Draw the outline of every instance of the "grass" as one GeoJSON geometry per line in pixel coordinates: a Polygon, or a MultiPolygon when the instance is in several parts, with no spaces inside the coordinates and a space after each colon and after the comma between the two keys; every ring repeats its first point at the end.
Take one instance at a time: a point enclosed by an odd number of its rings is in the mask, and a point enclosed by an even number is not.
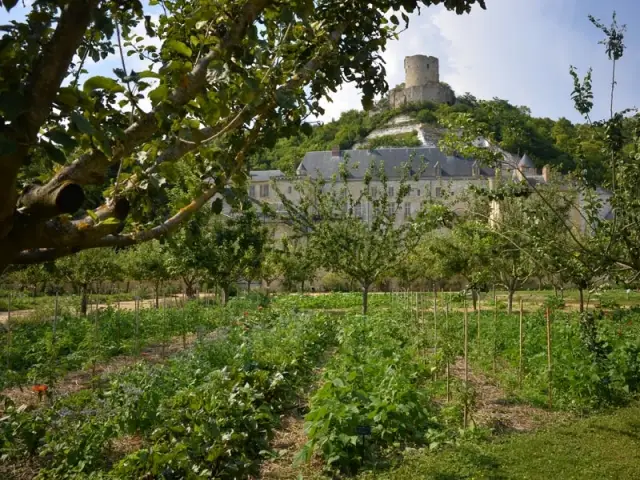
{"type": "Polygon", "coordinates": [[[399,467],[390,471],[362,474],[361,479],[401,480],[426,479],[442,480],[483,479],[635,479],[640,477],[640,406],[620,409],[613,413],[580,420],[570,425],[555,426],[536,433],[511,435],[492,442],[475,445],[471,444],[435,453],[418,452],[407,457],[399,467]]]}

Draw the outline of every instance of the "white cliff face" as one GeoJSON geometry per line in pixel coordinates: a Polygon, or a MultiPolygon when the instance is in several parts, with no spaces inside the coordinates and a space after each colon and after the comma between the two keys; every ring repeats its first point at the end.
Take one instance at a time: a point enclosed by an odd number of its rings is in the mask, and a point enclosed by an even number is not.
{"type": "MultiPolygon", "coordinates": [[[[431,125],[419,123],[408,115],[403,114],[392,118],[386,125],[370,132],[363,142],[356,144],[353,148],[357,149],[362,148],[372,139],[384,136],[394,136],[414,132],[416,133],[422,147],[427,147],[436,148],[444,130],[431,125]]],[[[382,145],[378,148],[383,148],[386,146],[382,145]]]]}

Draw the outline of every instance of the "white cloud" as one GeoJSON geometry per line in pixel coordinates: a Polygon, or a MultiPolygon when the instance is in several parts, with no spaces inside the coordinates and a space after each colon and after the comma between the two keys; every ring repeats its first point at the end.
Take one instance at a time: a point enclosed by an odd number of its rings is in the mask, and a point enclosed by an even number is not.
{"type": "MultiPolygon", "coordinates": [[[[391,88],[404,80],[403,59],[407,55],[424,54],[437,56],[440,60],[440,78],[451,85],[458,95],[468,92],[485,99],[499,97],[516,104],[530,107],[534,115],[555,118],[565,116],[574,121],[582,120],[574,109],[570,96],[573,86],[568,70],[571,64],[575,65],[582,76],[591,65],[594,69],[593,79],[596,104],[593,117],[602,118],[608,114],[608,93],[611,67],[604,54],[603,47],[594,42],[595,29],[588,23],[586,6],[578,0],[490,0],[485,11],[475,7],[471,14],[459,16],[440,7],[423,8],[420,16],[413,13],[409,29],[400,35],[400,39],[389,43],[387,51],[382,53],[387,65],[387,80],[391,88]]],[[[628,51],[618,68],[618,84],[616,107],[621,108],[640,102],[631,82],[638,64],[628,51]]],[[[360,97],[354,85],[347,85],[333,97],[333,103],[323,102],[326,112],[320,119],[326,121],[339,117],[341,112],[353,108],[360,108],[360,97]]]]}

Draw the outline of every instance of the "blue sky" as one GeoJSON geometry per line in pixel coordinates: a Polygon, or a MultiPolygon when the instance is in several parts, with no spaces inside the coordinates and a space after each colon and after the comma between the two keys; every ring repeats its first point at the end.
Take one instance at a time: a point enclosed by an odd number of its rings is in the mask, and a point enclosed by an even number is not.
{"type": "MultiPolygon", "coordinates": [[[[514,104],[528,106],[534,115],[553,118],[566,117],[574,121],[581,121],[570,100],[572,81],[568,73],[569,65],[575,65],[583,75],[591,65],[594,69],[595,108],[593,118],[601,118],[607,115],[611,67],[606,58],[603,46],[597,43],[603,36],[586,18],[589,13],[609,24],[613,10],[617,10],[619,23],[627,23],[626,43],[627,49],[617,69],[618,81],[615,105],[618,109],[640,105],[640,92],[633,83],[636,78],[640,79],[640,0],[486,0],[488,10],[475,9],[470,15],[458,16],[440,7],[422,8],[421,15],[411,14],[411,24],[398,41],[391,42],[383,56],[386,62],[388,83],[392,87],[404,80],[403,59],[405,55],[426,54],[440,58],[440,78],[451,85],[457,94],[469,92],[480,98],[501,97],[514,104]]],[[[332,97],[333,102],[324,102],[326,112],[321,120],[336,118],[345,110],[361,107],[355,86],[347,85],[332,97]]],[[[91,68],[91,74],[107,74],[120,63],[116,56],[91,68]]],[[[22,16],[20,7],[10,13],[0,12],[0,23],[22,16]]],[[[142,64],[130,56],[127,68],[142,69],[142,64]]]]}

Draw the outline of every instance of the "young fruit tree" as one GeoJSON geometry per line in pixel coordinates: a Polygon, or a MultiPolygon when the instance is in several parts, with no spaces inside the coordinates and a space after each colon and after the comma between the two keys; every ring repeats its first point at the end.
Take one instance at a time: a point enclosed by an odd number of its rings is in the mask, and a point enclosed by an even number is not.
{"type": "Polygon", "coordinates": [[[80,313],[85,316],[87,312],[89,288],[96,283],[117,275],[121,269],[118,255],[111,249],[103,249],[96,252],[85,251],[74,257],[66,257],[58,259],[55,264],[56,274],[61,281],[70,283],[75,292],[79,293],[81,297],[80,313]]]}
{"type": "Polygon", "coordinates": [[[287,219],[293,226],[299,236],[307,239],[307,249],[317,260],[318,265],[336,273],[344,274],[358,283],[362,289],[362,312],[366,315],[368,307],[368,294],[371,286],[392,271],[404,257],[413,251],[424,233],[434,229],[448,220],[450,213],[444,206],[434,204],[415,212],[412,217],[400,218],[400,213],[411,190],[410,181],[420,174],[411,174],[412,170],[419,171],[420,161],[414,158],[397,170],[396,193],[390,196],[389,182],[384,164],[373,162],[368,166],[363,179],[363,188],[351,189],[350,174],[354,167],[347,158],[339,167],[339,172],[328,182],[323,177],[300,179],[294,188],[300,193],[301,201],[294,203],[275,187],[286,210],[287,219]]]}
{"type": "Polygon", "coordinates": [[[196,297],[196,287],[207,275],[201,263],[201,253],[209,246],[202,244],[206,241],[202,236],[202,232],[210,218],[206,210],[200,210],[190,219],[182,229],[168,237],[162,247],[166,257],[166,269],[172,277],[181,279],[184,283],[186,297],[191,298],[196,297]]]}
{"type": "Polygon", "coordinates": [[[11,263],[41,263],[91,248],[128,246],[165,236],[178,228],[230,182],[241,184],[245,181],[245,158],[259,149],[271,146],[279,137],[312,130],[305,117],[324,113],[319,103],[346,82],[352,82],[361,90],[363,107],[370,108],[376,95],[388,90],[380,52],[402,27],[395,11],[413,12],[421,5],[441,4],[459,14],[469,12],[475,3],[485,8],[484,0],[372,0],[368,3],[327,0],[225,0],[127,1],[103,0],[44,0],[20,4],[14,0],[0,2],[9,13],[0,46],[0,272],[11,263]],[[182,209],[159,217],[152,210],[161,203],[163,187],[176,179],[174,166],[188,156],[195,158],[202,172],[199,193],[182,209]],[[102,67],[115,57],[119,65],[109,73],[102,67]]]}
{"type": "Polygon", "coordinates": [[[306,282],[312,283],[315,278],[318,267],[315,256],[312,253],[309,246],[306,242],[304,237],[300,238],[294,235],[290,237],[286,236],[281,238],[277,257],[277,261],[282,274],[284,287],[290,291],[294,291],[299,288],[300,292],[304,292],[306,282]]]}
{"type": "Polygon", "coordinates": [[[148,282],[152,284],[154,292],[155,304],[155,308],[158,309],[160,304],[159,299],[163,283],[171,278],[171,273],[168,267],[168,254],[159,241],[155,240],[137,246],[127,251],[125,264],[127,273],[129,277],[139,282],[148,282]]]}
{"type": "Polygon", "coordinates": [[[201,237],[200,244],[202,248],[199,252],[199,263],[206,273],[207,279],[220,288],[222,296],[221,301],[224,306],[227,302],[231,286],[241,278],[249,269],[254,267],[263,257],[263,251],[267,246],[270,236],[270,231],[260,220],[255,210],[245,205],[243,210],[233,213],[229,216],[212,216],[200,233],[201,237]]]}

